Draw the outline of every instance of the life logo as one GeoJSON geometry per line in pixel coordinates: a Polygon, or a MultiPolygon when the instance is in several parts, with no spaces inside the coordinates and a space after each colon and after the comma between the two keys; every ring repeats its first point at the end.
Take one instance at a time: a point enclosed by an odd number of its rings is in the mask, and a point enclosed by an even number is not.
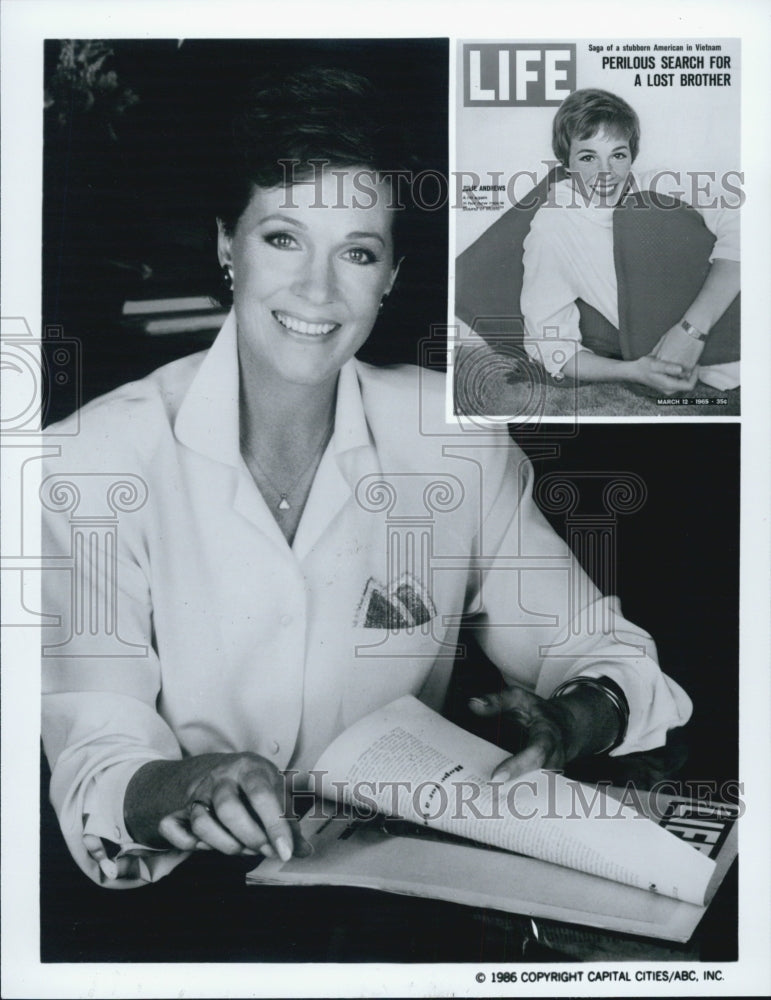
{"type": "Polygon", "coordinates": [[[464,107],[530,107],[557,106],[576,89],[576,45],[568,43],[539,44],[535,43],[471,43],[463,45],[464,107]]]}

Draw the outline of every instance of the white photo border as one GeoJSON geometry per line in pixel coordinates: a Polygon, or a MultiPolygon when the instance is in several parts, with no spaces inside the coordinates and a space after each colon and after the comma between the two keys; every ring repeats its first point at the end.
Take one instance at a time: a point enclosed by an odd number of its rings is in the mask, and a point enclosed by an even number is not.
{"type": "MultiPolygon", "coordinates": [[[[741,777],[748,808],[740,835],[740,960],[723,966],[723,982],[645,983],[645,995],[767,995],[770,990],[768,944],[771,937],[771,884],[768,849],[770,753],[768,706],[771,702],[768,631],[769,583],[769,376],[771,372],[770,191],[771,138],[765,126],[769,116],[771,34],[767,5],[741,0],[727,6],[715,0],[660,2],[635,7],[603,3],[572,4],[545,0],[529,5],[482,0],[476,3],[393,0],[387,5],[346,2],[294,3],[169,0],[7,0],[2,7],[2,316],[27,318],[34,335],[40,323],[43,39],[61,37],[178,37],[245,37],[252,31],[266,37],[449,37],[490,37],[536,39],[617,35],[628,38],[660,37],[740,37],[742,44],[742,162],[748,201],[743,221],[743,325],[745,341],[742,423],[741,777]]],[[[38,838],[39,682],[37,630],[16,628],[3,634],[2,901],[2,995],[6,997],[339,996],[511,995],[511,985],[475,982],[475,973],[493,971],[486,965],[306,965],[295,967],[230,963],[213,966],[175,964],[72,965],[42,964],[39,957],[38,838]]],[[[529,996],[640,996],[640,984],[583,982],[530,984],[529,996]]],[[[3,462],[4,511],[13,513],[14,485],[3,462]]],[[[13,407],[13,384],[3,371],[3,406],[13,407]]],[[[454,296],[450,282],[448,325],[454,296]]]]}

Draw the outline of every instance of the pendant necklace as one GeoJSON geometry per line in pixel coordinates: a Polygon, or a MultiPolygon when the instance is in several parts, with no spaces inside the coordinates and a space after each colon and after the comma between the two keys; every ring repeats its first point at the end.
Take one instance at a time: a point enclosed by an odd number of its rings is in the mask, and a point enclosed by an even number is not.
{"type": "Polygon", "coordinates": [[[272,478],[267,472],[254,453],[250,454],[252,459],[263,476],[275,493],[279,495],[279,500],[276,509],[283,512],[290,510],[292,506],[289,500],[289,496],[296,488],[314,464],[330,439],[333,422],[331,418],[324,430],[323,434],[310,459],[297,477],[288,488],[282,489],[278,487],[272,478]]]}

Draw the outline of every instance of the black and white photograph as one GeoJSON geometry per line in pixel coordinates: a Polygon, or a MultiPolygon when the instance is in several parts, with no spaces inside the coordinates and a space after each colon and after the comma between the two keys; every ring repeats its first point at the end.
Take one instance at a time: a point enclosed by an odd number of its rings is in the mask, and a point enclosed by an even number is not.
{"type": "Polygon", "coordinates": [[[762,344],[745,342],[745,382],[740,381],[740,310],[757,331],[767,290],[757,167],[768,144],[750,145],[742,94],[759,91],[757,18],[741,3],[731,32],[717,15],[699,27],[662,11],[657,39],[627,18],[590,40],[573,11],[552,25],[542,13],[522,32],[454,4],[415,3],[400,24],[335,1],[327,6],[222,3],[217,12],[173,0],[142,9],[127,3],[56,5],[25,0],[3,14],[2,436],[3,480],[3,997],[127,996],[762,995],[767,990],[768,866],[768,537],[762,344]]]}
{"type": "Polygon", "coordinates": [[[740,413],[740,214],[745,199],[740,158],[741,49],[738,39],[663,39],[608,37],[599,40],[459,42],[456,53],[455,313],[461,325],[455,353],[455,407],[458,414],[522,416],[528,409],[534,386],[541,387],[545,416],[705,416],[713,419],[740,413]]]}

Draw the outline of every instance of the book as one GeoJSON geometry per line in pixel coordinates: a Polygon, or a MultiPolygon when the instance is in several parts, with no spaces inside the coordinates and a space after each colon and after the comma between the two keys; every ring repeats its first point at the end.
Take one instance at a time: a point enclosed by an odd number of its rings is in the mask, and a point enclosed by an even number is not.
{"type": "Polygon", "coordinates": [[[736,806],[693,801],[675,796],[644,794],[631,789],[601,789],[570,780],[558,772],[536,771],[502,784],[488,778],[508,753],[454,725],[408,695],[364,717],[339,736],[322,755],[310,775],[317,796],[316,805],[302,821],[302,830],[314,850],[311,857],[264,861],[246,877],[250,883],[349,885],[422,896],[678,941],[688,940],[736,854],[736,806]]]}

